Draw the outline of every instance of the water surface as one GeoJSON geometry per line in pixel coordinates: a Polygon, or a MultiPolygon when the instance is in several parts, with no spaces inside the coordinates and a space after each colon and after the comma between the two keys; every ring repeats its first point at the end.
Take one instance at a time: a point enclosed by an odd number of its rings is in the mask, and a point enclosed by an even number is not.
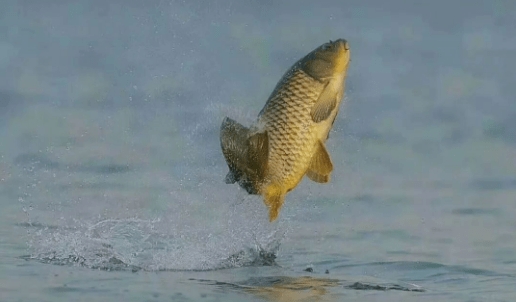
{"type": "Polygon", "coordinates": [[[168,1],[80,1],[75,3],[6,1],[0,11],[0,260],[0,301],[15,301],[511,301],[516,297],[516,198],[516,108],[514,87],[516,8],[513,1],[436,1],[410,4],[402,1],[341,1],[281,3],[228,1],[216,3],[168,1]],[[223,181],[227,168],[219,148],[218,128],[225,115],[246,124],[252,123],[280,76],[294,62],[320,44],[339,38],[348,39],[352,53],[344,103],[327,146],[336,168],[327,186],[305,180],[289,196],[277,222],[270,224],[262,201],[223,181]]]}

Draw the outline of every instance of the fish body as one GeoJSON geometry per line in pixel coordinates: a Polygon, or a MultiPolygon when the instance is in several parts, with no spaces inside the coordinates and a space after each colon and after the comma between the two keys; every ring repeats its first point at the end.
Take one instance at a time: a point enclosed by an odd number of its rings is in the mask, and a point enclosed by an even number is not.
{"type": "Polygon", "coordinates": [[[270,221],[275,220],[284,201],[286,193],[295,188],[305,175],[315,182],[324,183],[329,181],[333,166],[329,155],[324,144],[336,118],[344,92],[344,86],[350,55],[349,44],[343,38],[322,45],[298,61],[289,69],[278,83],[258,116],[257,122],[248,128],[226,117],[221,126],[221,145],[223,153],[230,170],[226,177],[226,183],[237,183],[250,194],[258,194],[263,196],[264,202],[268,208],[270,221]]]}

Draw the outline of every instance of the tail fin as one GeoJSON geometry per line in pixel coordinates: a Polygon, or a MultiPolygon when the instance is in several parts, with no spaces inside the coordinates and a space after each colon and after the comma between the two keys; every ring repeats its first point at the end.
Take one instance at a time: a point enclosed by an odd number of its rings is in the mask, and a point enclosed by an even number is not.
{"type": "Polygon", "coordinates": [[[268,152],[268,137],[267,132],[257,133],[250,136],[250,130],[233,120],[226,117],[221,124],[220,137],[222,151],[230,170],[225,179],[226,183],[233,183],[238,181],[240,186],[247,190],[251,194],[258,194],[257,182],[262,181],[267,166],[268,152]]]}
{"type": "Polygon", "coordinates": [[[284,188],[280,185],[276,183],[270,183],[265,189],[263,193],[264,201],[269,210],[269,218],[270,222],[271,222],[277,219],[280,210],[284,202],[286,192],[284,188]]]}
{"type": "Polygon", "coordinates": [[[242,174],[242,170],[245,165],[245,155],[247,152],[246,144],[245,143],[248,137],[249,129],[231,119],[226,117],[222,123],[220,131],[220,139],[222,151],[230,170],[225,179],[226,183],[233,183],[241,179],[242,174]]]}

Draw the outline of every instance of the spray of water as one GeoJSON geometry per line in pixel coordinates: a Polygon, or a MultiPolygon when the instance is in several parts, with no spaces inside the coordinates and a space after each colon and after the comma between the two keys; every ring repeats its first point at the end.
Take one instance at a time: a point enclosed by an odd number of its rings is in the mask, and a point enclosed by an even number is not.
{"type": "Polygon", "coordinates": [[[95,269],[112,270],[211,270],[247,266],[277,265],[274,260],[288,229],[286,221],[271,225],[267,220],[266,211],[257,197],[240,195],[237,201],[230,204],[227,213],[222,222],[207,228],[201,224],[188,226],[176,225],[166,217],[150,220],[134,218],[124,219],[106,219],[95,222],[88,222],[75,220],[73,224],[66,227],[50,227],[43,225],[34,225],[38,230],[32,233],[31,247],[32,253],[28,258],[59,265],[79,265],[95,269]]]}

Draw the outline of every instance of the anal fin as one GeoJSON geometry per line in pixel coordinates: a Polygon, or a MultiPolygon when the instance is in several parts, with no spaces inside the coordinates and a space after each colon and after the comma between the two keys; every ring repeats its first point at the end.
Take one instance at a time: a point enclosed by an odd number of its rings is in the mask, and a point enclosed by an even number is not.
{"type": "Polygon", "coordinates": [[[264,202],[267,207],[269,211],[269,221],[272,222],[277,219],[280,210],[284,202],[286,192],[282,186],[277,183],[272,183],[267,186],[262,194],[264,199],[264,202]]]}
{"type": "Polygon", "coordinates": [[[308,178],[315,182],[321,183],[325,183],[329,182],[331,173],[333,169],[333,165],[330,157],[324,145],[321,141],[317,142],[316,150],[312,158],[308,169],[306,173],[308,178]]]}

